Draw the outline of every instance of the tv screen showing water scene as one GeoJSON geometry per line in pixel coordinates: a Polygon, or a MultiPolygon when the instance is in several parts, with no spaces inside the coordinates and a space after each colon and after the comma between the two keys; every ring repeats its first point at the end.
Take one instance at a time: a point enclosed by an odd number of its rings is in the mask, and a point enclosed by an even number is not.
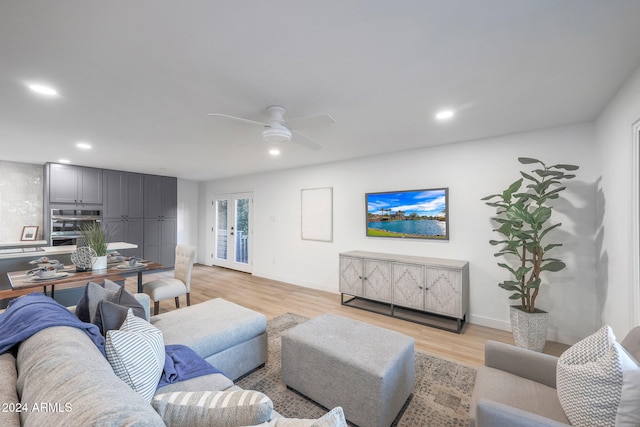
{"type": "Polygon", "coordinates": [[[449,240],[448,219],[448,188],[431,189],[369,193],[365,194],[367,214],[367,236],[376,237],[386,237],[449,240]]]}

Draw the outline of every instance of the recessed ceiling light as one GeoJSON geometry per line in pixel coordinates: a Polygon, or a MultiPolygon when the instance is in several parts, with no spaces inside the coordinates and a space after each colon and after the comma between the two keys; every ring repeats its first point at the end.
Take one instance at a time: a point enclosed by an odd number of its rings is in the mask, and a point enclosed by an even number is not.
{"type": "Polygon", "coordinates": [[[51,97],[58,96],[58,91],[53,88],[49,86],[38,84],[32,83],[34,84],[27,84],[27,87],[32,91],[38,94],[47,96],[51,97]]]}
{"type": "Polygon", "coordinates": [[[281,151],[278,149],[270,149],[269,152],[270,155],[273,156],[277,156],[281,154],[281,151]]]}
{"type": "Polygon", "coordinates": [[[67,159],[59,159],[58,162],[60,163],[67,164],[71,163],[71,161],[67,159]]]}
{"type": "Polygon", "coordinates": [[[81,149],[88,150],[92,148],[92,147],[89,143],[83,142],[78,142],[75,146],[81,149]]]}
{"type": "Polygon", "coordinates": [[[439,120],[446,120],[452,118],[454,115],[455,114],[453,110],[442,110],[438,112],[435,117],[439,120]]]}

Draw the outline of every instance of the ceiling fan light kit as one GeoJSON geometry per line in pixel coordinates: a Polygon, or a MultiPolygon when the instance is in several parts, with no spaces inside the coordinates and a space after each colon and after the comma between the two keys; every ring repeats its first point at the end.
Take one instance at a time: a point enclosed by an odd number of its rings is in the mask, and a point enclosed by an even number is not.
{"type": "Polygon", "coordinates": [[[290,141],[292,136],[291,131],[281,124],[277,124],[267,128],[262,132],[262,136],[264,140],[270,143],[286,143],[290,141]]]}

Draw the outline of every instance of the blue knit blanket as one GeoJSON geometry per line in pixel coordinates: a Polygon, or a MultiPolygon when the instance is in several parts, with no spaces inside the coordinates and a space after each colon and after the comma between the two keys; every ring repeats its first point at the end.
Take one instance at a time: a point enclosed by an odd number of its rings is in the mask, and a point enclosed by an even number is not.
{"type": "Polygon", "coordinates": [[[27,339],[36,333],[47,328],[57,326],[69,326],[83,330],[105,356],[105,341],[96,325],[80,321],[72,312],[49,297],[39,293],[33,293],[12,300],[4,313],[0,314],[0,354],[7,352],[16,345],[27,339]]]}
{"type": "Polygon", "coordinates": [[[158,385],[158,388],[171,384],[200,376],[222,372],[210,364],[189,347],[182,345],[166,345],[165,348],[166,355],[165,360],[164,369],[158,385]]]}

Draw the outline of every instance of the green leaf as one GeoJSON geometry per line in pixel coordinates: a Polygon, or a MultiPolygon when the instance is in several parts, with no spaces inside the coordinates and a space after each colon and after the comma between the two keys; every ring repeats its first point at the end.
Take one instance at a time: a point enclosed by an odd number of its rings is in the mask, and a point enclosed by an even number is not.
{"type": "Polygon", "coordinates": [[[500,233],[506,236],[510,236],[511,234],[512,228],[512,224],[509,222],[505,222],[507,223],[502,224],[502,226],[494,231],[498,231],[500,233]]]}
{"type": "Polygon", "coordinates": [[[528,164],[539,163],[543,165],[545,164],[539,160],[532,158],[522,157],[518,157],[518,161],[522,164],[528,164]]]}
{"type": "Polygon", "coordinates": [[[539,238],[539,240],[543,240],[541,239],[550,231],[560,226],[561,226],[562,223],[558,223],[556,224],[551,226],[546,229],[540,233],[539,238]]]}
{"type": "Polygon", "coordinates": [[[520,172],[523,177],[529,180],[533,181],[537,183],[538,183],[542,182],[540,181],[536,178],[531,175],[521,171],[522,172],[520,172]]]}
{"type": "Polygon", "coordinates": [[[541,283],[541,279],[540,278],[536,278],[538,279],[533,280],[530,284],[526,285],[526,288],[535,289],[539,287],[541,283]]]}
{"type": "Polygon", "coordinates": [[[574,171],[579,169],[579,167],[575,165],[561,164],[556,164],[558,165],[551,166],[551,168],[555,168],[562,169],[570,171],[574,171]]]}
{"type": "Polygon", "coordinates": [[[498,267],[499,266],[508,270],[513,274],[516,275],[516,273],[514,269],[508,265],[504,263],[498,263],[498,267]]]}
{"type": "Polygon", "coordinates": [[[514,193],[521,187],[523,180],[522,178],[521,178],[510,185],[502,194],[502,196],[503,200],[508,201],[511,199],[513,193],[514,193]]]}
{"type": "Polygon", "coordinates": [[[514,300],[520,299],[524,296],[523,295],[522,293],[515,293],[517,294],[513,294],[508,298],[514,300]]]}
{"type": "Polygon", "coordinates": [[[491,195],[484,197],[481,199],[482,201],[487,200],[489,200],[495,197],[500,197],[500,195],[498,194],[494,194],[492,195],[491,195]]]}
{"type": "Polygon", "coordinates": [[[548,220],[551,216],[552,212],[551,208],[545,207],[539,207],[531,215],[535,223],[541,224],[548,220]]]}
{"type": "Polygon", "coordinates": [[[501,241],[491,240],[490,240],[489,243],[493,246],[497,246],[495,245],[501,244],[507,241],[503,240],[501,241]]]}
{"type": "Polygon", "coordinates": [[[503,289],[510,291],[513,291],[522,292],[521,284],[520,282],[512,281],[505,281],[504,283],[500,283],[499,286],[503,289]]]}
{"type": "Polygon", "coordinates": [[[546,252],[556,247],[560,247],[564,245],[557,243],[553,244],[550,244],[544,247],[544,252],[546,252]]]}
{"type": "Polygon", "coordinates": [[[552,261],[541,266],[540,271],[545,271],[556,272],[561,270],[565,268],[566,266],[565,262],[559,261],[552,261]]]}

